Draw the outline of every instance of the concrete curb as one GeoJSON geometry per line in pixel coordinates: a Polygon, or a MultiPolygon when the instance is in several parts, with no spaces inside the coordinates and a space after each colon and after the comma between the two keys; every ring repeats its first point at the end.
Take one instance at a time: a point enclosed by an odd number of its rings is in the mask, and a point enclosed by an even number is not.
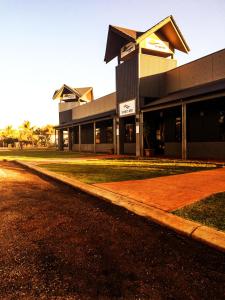
{"type": "Polygon", "coordinates": [[[50,171],[44,169],[39,167],[32,164],[19,161],[13,161],[20,165],[38,173],[46,176],[80,190],[91,195],[102,199],[110,202],[114,204],[125,208],[141,216],[147,217],[154,222],[173,230],[181,234],[201,242],[218,250],[225,252],[225,233],[212,228],[210,228],[199,223],[187,220],[172,214],[156,208],[151,206],[146,205],[134,199],[129,198],[113,192],[105,190],[95,186],[87,184],[60,174],[50,171]]]}

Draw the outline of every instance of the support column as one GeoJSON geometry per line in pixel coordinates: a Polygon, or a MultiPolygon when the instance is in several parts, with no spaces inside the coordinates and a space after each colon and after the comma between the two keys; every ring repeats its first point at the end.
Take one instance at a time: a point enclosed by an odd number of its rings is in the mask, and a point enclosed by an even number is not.
{"type": "Polygon", "coordinates": [[[54,145],[56,148],[57,144],[57,139],[56,138],[57,134],[57,130],[55,128],[54,133],[55,136],[54,141],[54,145]]]}
{"type": "Polygon", "coordinates": [[[67,129],[68,135],[68,150],[71,151],[72,151],[72,133],[70,128],[67,129]]]}
{"type": "Polygon", "coordinates": [[[144,123],[143,112],[140,112],[140,116],[139,120],[140,126],[139,124],[140,130],[139,128],[140,132],[139,136],[140,138],[140,156],[143,157],[144,155],[144,135],[143,137],[144,123]]]}
{"type": "Polygon", "coordinates": [[[187,127],[186,108],[186,104],[184,103],[182,103],[182,159],[186,160],[187,158],[187,127]]]}
{"type": "Polygon", "coordinates": [[[113,119],[113,153],[116,154],[117,154],[117,137],[116,133],[117,127],[117,120],[115,116],[113,119]]]}
{"type": "Polygon", "coordinates": [[[138,112],[135,116],[136,133],[136,156],[139,157],[140,155],[140,117],[138,112]]]}
{"type": "Polygon", "coordinates": [[[93,152],[96,153],[96,123],[94,120],[93,127],[93,143],[94,147],[93,152]]]}
{"type": "Polygon", "coordinates": [[[79,152],[81,152],[81,125],[79,125],[79,152]]]}
{"type": "Polygon", "coordinates": [[[64,144],[63,133],[63,129],[59,129],[61,130],[58,130],[58,149],[61,151],[65,150],[64,149],[64,144]]]}
{"type": "Polygon", "coordinates": [[[119,155],[120,153],[120,126],[119,121],[120,123],[119,117],[116,117],[116,154],[119,155]]]}

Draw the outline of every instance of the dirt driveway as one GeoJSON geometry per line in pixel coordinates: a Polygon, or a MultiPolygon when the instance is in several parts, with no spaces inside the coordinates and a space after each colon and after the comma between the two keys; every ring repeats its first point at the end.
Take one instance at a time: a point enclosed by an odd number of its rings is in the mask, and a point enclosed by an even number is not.
{"type": "Polygon", "coordinates": [[[12,163],[0,162],[0,299],[141,299],[224,299],[225,293],[225,255],[200,244],[179,236],[168,230],[160,227],[119,207],[114,206],[53,181],[47,180],[31,173],[12,163]]]}

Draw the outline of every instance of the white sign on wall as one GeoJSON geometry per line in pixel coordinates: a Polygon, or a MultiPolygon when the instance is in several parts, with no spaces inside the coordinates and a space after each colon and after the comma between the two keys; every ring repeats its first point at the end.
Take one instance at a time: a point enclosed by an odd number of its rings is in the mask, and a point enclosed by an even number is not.
{"type": "Polygon", "coordinates": [[[169,43],[165,41],[160,40],[153,37],[149,37],[147,38],[146,38],[143,44],[143,47],[147,49],[155,50],[156,51],[168,53],[172,53],[172,52],[169,47],[169,43]]]}
{"type": "Polygon", "coordinates": [[[76,97],[76,95],[74,94],[63,94],[63,100],[75,99],[76,97]]]}
{"type": "Polygon", "coordinates": [[[121,48],[121,58],[125,57],[127,55],[135,50],[135,44],[131,42],[127,44],[121,48]]]}
{"type": "Polygon", "coordinates": [[[130,100],[119,104],[119,116],[123,116],[135,114],[136,110],[136,103],[135,99],[131,100],[130,100]]]}

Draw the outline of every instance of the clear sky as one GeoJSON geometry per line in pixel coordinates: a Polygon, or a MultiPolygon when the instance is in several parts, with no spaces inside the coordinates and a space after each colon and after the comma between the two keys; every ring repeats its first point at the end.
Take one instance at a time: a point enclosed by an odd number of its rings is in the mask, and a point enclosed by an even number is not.
{"type": "Polygon", "coordinates": [[[225,48],[225,0],[163,0],[159,1],[147,0],[87,0],[83,1],[77,0],[0,0],[0,84],[1,90],[0,129],[9,124],[17,126],[25,120],[30,120],[33,125],[43,125],[47,123],[58,124],[57,101],[52,100],[53,92],[65,83],[73,87],[94,86],[94,97],[99,97],[115,90],[115,75],[114,68],[116,64],[116,60],[106,65],[104,61],[104,56],[107,34],[109,24],[145,31],[165,17],[172,14],[191,49],[189,54],[177,53],[178,64],[182,64],[219,50],[225,48]]]}

